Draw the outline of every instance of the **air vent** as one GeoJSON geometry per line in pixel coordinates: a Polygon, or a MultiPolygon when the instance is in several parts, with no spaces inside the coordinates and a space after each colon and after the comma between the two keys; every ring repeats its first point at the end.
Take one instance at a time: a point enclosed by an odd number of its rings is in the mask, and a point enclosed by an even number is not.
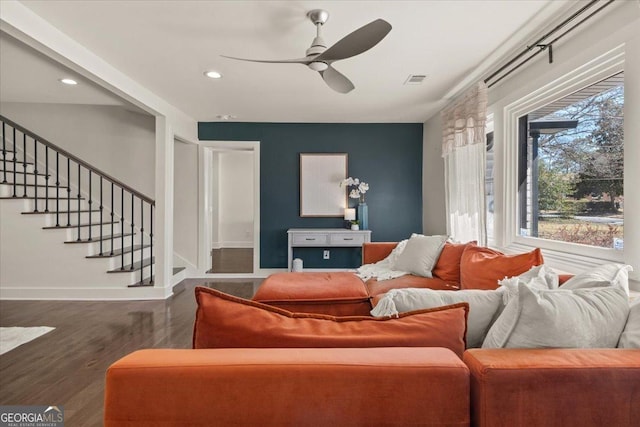
{"type": "Polygon", "coordinates": [[[404,83],[406,85],[415,85],[422,84],[423,80],[428,76],[424,75],[421,75],[415,74],[417,75],[410,75],[404,83]]]}

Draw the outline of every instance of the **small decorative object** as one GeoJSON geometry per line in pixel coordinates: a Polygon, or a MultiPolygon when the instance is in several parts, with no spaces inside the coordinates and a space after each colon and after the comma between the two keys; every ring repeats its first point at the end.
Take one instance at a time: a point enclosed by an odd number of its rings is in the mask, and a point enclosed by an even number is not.
{"type": "Polygon", "coordinates": [[[346,208],[344,211],[344,220],[348,222],[347,227],[348,229],[353,224],[356,219],[356,209],[354,208],[346,208]]]}
{"type": "Polygon", "coordinates": [[[360,201],[357,210],[358,214],[357,216],[360,229],[364,230],[368,230],[368,207],[365,201],[365,194],[369,189],[369,184],[356,178],[350,177],[341,181],[340,186],[350,188],[349,197],[360,201]]]}
{"type": "Polygon", "coordinates": [[[303,263],[302,259],[298,258],[297,258],[293,260],[292,267],[292,271],[295,272],[301,272],[303,269],[303,263]]]}
{"type": "Polygon", "coordinates": [[[352,221],[351,224],[351,230],[353,231],[357,231],[359,230],[359,226],[358,221],[352,221]]]}

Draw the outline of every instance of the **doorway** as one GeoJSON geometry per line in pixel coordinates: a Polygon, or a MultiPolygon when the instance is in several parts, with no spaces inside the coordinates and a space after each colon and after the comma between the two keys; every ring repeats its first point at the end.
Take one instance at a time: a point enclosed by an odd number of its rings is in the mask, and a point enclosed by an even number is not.
{"type": "Polygon", "coordinates": [[[201,213],[202,218],[201,253],[199,259],[199,270],[208,275],[238,275],[242,276],[253,275],[259,268],[259,144],[255,142],[208,142],[202,142],[201,151],[202,206],[201,213]]]}

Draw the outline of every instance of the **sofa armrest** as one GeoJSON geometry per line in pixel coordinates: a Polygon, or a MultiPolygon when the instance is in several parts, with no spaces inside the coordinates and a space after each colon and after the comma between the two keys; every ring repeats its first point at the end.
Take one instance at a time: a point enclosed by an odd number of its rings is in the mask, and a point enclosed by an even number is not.
{"type": "Polygon", "coordinates": [[[372,242],[368,243],[364,243],[362,249],[362,264],[370,264],[375,263],[382,260],[388,256],[397,245],[397,242],[372,242]]]}
{"type": "Polygon", "coordinates": [[[472,349],[465,352],[463,360],[470,369],[472,422],[476,426],[544,426],[548,427],[574,425],[584,427],[614,425],[619,427],[637,425],[640,415],[640,350],[612,349],[472,349]]]}
{"type": "Polygon", "coordinates": [[[371,425],[403,426],[416,424],[439,426],[448,425],[463,426],[469,424],[469,386],[468,369],[454,353],[444,348],[332,348],[320,349],[304,348],[300,349],[217,349],[195,350],[157,349],[137,351],[116,362],[108,369],[106,378],[104,423],[105,427],[130,426],[244,426],[371,425]]]}

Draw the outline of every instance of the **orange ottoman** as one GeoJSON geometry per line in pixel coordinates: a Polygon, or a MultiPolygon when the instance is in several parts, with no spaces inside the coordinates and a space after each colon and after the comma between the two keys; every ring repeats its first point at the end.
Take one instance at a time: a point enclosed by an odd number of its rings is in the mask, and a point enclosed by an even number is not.
{"type": "Polygon", "coordinates": [[[358,426],[469,426],[469,376],[467,367],[452,351],[442,348],[399,348],[256,349],[209,349],[199,350],[153,349],[134,352],[113,364],[106,373],[104,425],[108,427],[239,426],[255,427],[358,426]]]}
{"type": "Polygon", "coordinates": [[[470,349],[465,352],[463,360],[469,368],[471,379],[471,404],[473,425],[479,427],[527,427],[531,426],[560,427],[570,426],[591,427],[609,426],[624,427],[639,426],[640,413],[640,350],[630,349],[470,349]]]}
{"type": "Polygon", "coordinates": [[[324,314],[336,316],[368,316],[371,309],[369,294],[363,281],[353,273],[341,272],[322,273],[308,272],[290,272],[274,274],[266,278],[257,291],[253,300],[293,312],[324,314]]]}

